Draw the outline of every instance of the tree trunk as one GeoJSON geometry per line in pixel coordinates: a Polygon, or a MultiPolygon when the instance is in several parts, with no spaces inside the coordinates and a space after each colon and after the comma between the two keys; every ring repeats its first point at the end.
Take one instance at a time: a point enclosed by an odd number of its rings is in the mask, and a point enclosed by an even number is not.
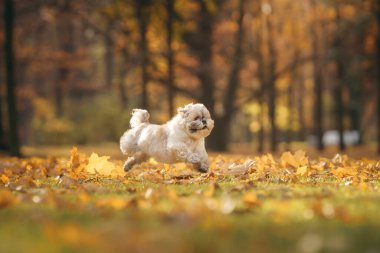
{"type": "Polygon", "coordinates": [[[139,27],[140,40],[139,47],[141,57],[140,61],[141,73],[141,86],[142,90],[141,97],[141,107],[147,110],[149,110],[148,92],[147,89],[149,79],[148,76],[149,53],[148,51],[147,30],[147,26],[148,14],[146,10],[147,1],[135,0],[136,8],[136,14],[139,27]]]}
{"type": "MultiPolygon", "coordinates": [[[[8,150],[9,148],[7,144],[6,135],[4,128],[5,121],[4,123],[3,120],[3,109],[1,105],[0,107],[0,150],[8,150]]],[[[2,97],[0,97],[0,103],[2,106],[2,97]]]]}
{"type": "Polygon", "coordinates": [[[268,31],[268,36],[269,58],[269,65],[268,88],[268,95],[269,103],[268,101],[269,109],[268,116],[269,116],[271,128],[271,136],[270,147],[272,152],[277,152],[277,137],[276,114],[276,99],[277,95],[276,90],[276,84],[275,86],[276,79],[275,74],[276,76],[276,55],[274,43],[275,40],[274,35],[274,29],[272,23],[270,19],[272,16],[266,17],[266,24],[268,31]]]}
{"type": "Polygon", "coordinates": [[[299,119],[298,118],[299,124],[299,129],[297,137],[299,141],[305,141],[306,137],[305,119],[304,114],[304,82],[303,78],[300,78],[300,80],[297,80],[297,88],[298,92],[297,97],[297,112],[299,119]]]}
{"type": "Polygon", "coordinates": [[[122,62],[119,67],[120,68],[118,72],[119,73],[118,80],[118,92],[120,100],[121,105],[121,109],[127,109],[128,105],[128,98],[124,84],[124,81],[127,74],[127,65],[128,51],[126,51],[121,54],[121,60],[122,62]]]}
{"type": "Polygon", "coordinates": [[[174,12],[174,0],[167,0],[166,4],[167,12],[167,20],[166,24],[167,28],[167,44],[168,50],[167,54],[168,78],[167,86],[168,100],[169,114],[170,118],[174,116],[175,112],[174,103],[174,92],[173,88],[174,84],[174,53],[172,48],[173,34],[173,24],[174,18],[173,20],[174,12]]]}
{"type": "Polygon", "coordinates": [[[230,124],[225,124],[227,123],[225,122],[229,120],[225,118],[225,116],[218,116],[214,117],[214,122],[215,126],[210,136],[210,141],[209,145],[210,149],[211,149],[215,151],[226,151],[227,149],[229,138],[228,138],[230,131],[230,124]]]}
{"type": "MultiPolygon", "coordinates": [[[[265,132],[264,129],[264,113],[263,109],[264,105],[263,98],[259,98],[260,110],[259,120],[260,128],[258,134],[258,151],[259,153],[263,153],[264,151],[265,132]]],[[[264,85],[262,84],[261,84],[262,86],[264,85]]]]}
{"type": "MultiPolygon", "coordinates": [[[[340,31],[338,30],[336,33],[333,47],[337,52],[335,60],[337,71],[337,84],[335,88],[336,112],[337,126],[339,134],[339,146],[340,150],[345,150],[344,133],[344,116],[343,93],[342,95],[345,76],[344,67],[343,50],[342,37],[339,33],[340,31]]],[[[341,21],[340,15],[339,6],[336,6],[336,22],[337,28],[339,30],[339,25],[341,21]]]]}
{"type": "Polygon", "coordinates": [[[242,51],[242,47],[244,31],[243,27],[244,11],[244,0],[239,0],[239,11],[238,26],[238,30],[236,36],[234,57],[233,55],[231,70],[227,87],[225,94],[223,103],[224,107],[224,114],[226,115],[226,119],[230,120],[230,116],[232,112],[236,98],[236,92],[240,84],[239,74],[241,69],[243,60],[242,51]]]}
{"type": "MultiPolygon", "coordinates": [[[[0,150],[8,150],[9,147],[8,147],[6,139],[6,134],[4,129],[3,114],[3,110],[2,106],[0,106],[0,150]]],[[[2,102],[2,98],[0,95],[0,105],[4,104],[2,102]]]]}
{"type": "Polygon", "coordinates": [[[290,150],[291,150],[291,143],[293,139],[292,128],[292,123],[294,119],[293,114],[293,90],[294,92],[293,86],[294,80],[293,76],[294,76],[292,73],[290,81],[288,85],[287,92],[287,105],[289,113],[288,112],[287,125],[286,137],[287,149],[290,150]]]}
{"type": "Polygon", "coordinates": [[[58,21],[57,32],[59,40],[59,44],[62,55],[62,57],[60,60],[60,65],[58,68],[58,79],[55,85],[54,90],[54,96],[55,100],[56,112],[57,117],[62,117],[64,114],[64,96],[65,90],[69,84],[70,71],[69,60],[71,58],[74,51],[73,40],[73,31],[72,18],[70,14],[70,0],[66,0],[61,2],[59,8],[61,12],[61,15],[58,21]]]}
{"type": "MultiPolygon", "coordinates": [[[[211,114],[214,114],[214,107],[215,103],[213,95],[214,89],[213,69],[212,58],[212,49],[213,41],[212,37],[213,25],[213,16],[209,11],[204,1],[200,1],[201,3],[201,8],[199,28],[199,35],[202,39],[197,42],[201,44],[199,49],[198,55],[200,63],[198,74],[198,77],[201,83],[202,90],[202,94],[201,101],[209,109],[211,114]]],[[[210,137],[211,144],[213,141],[212,137],[210,137]]],[[[213,133],[212,136],[216,136],[213,133]]]]}
{"type": "Polygon", "coordinates": [[[216,122],[214,135],[216,141],[212,147],[214,149],[219,151],[223,151],[227,150],[229,139],[230,132],[231,116],[233,112],[234,108],[234,104],[236,99],[236,92],[240,84],[239,74],[240,72],[243,60],[242,51],[242,47],[244,31],[243,27],[244,11],[244,0],[239,0],[239,7],[238,30],[236,35],[235,46],[235,51],[233,56],[231,70],[227,87],[224,97],[223,106],[223,116],[216,118],[218,122],[216,122]]]}
{"type": "Polygon", "coordinates": [[[17,107],[15,90],[16,90],[15,74],[14,69],[14,58],[15,56],[13,47],[14,43],[13,39],[14,27],[14,11],[13,0],[4,0],[4,24],[5,38],[4,45],[5,67],[7,94],[8,117],[9,127],[9,150],[11,155],[16,156],[21,156],[20,149],[18,133],[18,126],[17,107]]]}
{"type": "Polygon", "coordinates": [[[198,60],[199,64],[195,72],[200,84],[201,93],[200,100],[207,108],[210,112],[211,116],[215,119],[215,127],[209,138],[206,139],[207,145],[212,149],[216,149],[220,146],[219,141],[220,134],[219,127],[222,128],[222,126],[218,126],[217,119],[221,115],[216,115],[214,108],[215,103],[214,92],[213,66],[212,59],[212,51],[213,41],[212,36],[214,20],[213,14],[208,9],[205,2],[201,0],[197,0],[200,7],[197,27],[197,31],[187,34],[186,40],[198,60]]]}
{"type": "MultiPolygon", "coordinates": [[[[314,91],[315,95],[314,100],[314,114],[315,134],[317,138],[317,148],[319,151],[323,151],[324,147],[323,140],[323,124],[322,119],[323,119],[322,115],[323,110],[322,89],[323,91],[322,84],[322,77],[321,68],[320,64],[316,58],[314,61],[314,91]]],[[[315,56],[318,57],[320,56],[315,56]]]]}
{"type": "MultiPolygon", "coordinates": [[[[322,68],[320,51],[318,31],[318,24],[316,20],[311,26],[311,31],[313,54],[313,65],[314,69],[313,73],[314,85],[314,91],[315,95],[314,100],[314,121],[315,127],[314,131],[317,139],[317,148],[320,152],[324,150],[323,135],[323,101],[322,94],[323,90],[322,83],[322,68]]],[[[316,6],[315,5],[315,0],[311,0],[312,7],[315,11],[316,6]]],[[[314,13],[314,17],[318,17],[316,13],[314,13]]]]}
{"type": "Polygon", "coordinates": [[[361,135],[362,137],[361,128],[361,123],[362,107],[361,103],[362,99],[362,91],[360,88],[360,84],[356,82],[355,83],[351,83],[349,86],[349,108],[350,126],[351,124],[350,130],[356,131],[359,135],[358,143],[354,143],[357,145],[361,145],[362,143],[363,145],[361,135]]]}
{"type": "Polygon", "coordinates": [[[377,85],[377,120],[378,128],[377,126],[378,132],[378,139],[378,154],[380,154],[380,31],[379,33],[380,27],[380,0],[377,0],[377,6],[376,10],[377,24],[378,29],[377,38],[377,85]]]}
{"type": "Polygon", "coordinates": [[[260,81],[260,88],[259,92],[258,101],[260,108],[259,120],[260,128],[258,134],[258,150],[259,154],[264,152],[265,131],[264,127],[264,123],[265,115],[264,108],[266,93],[266,87],[267,83],[266,79],[267,79],[265,71],[265,57],[263,51],[263,31],[261,28],[260,33],[258,33],[256,37],[257,39],[256,44],[255,56],[258,62],[258,77],[260,81]]]}
{"type": "MultiPolygon", "coordinates": [[[[8,147],[6,138],[7,138],[4,127],[5,125],[3,124],[5,124],[3,116],[4,113],[3,108],[3,99],[2,92],[0,92],[0,150],[8,150],[8,147]]],[[[4,59],[0,59],[0,74],[2,74],[3,60],[4,59]]],[[[5,80],[3,80],[3,76],[0,76],[0,87],[3,82],[5,82],[5,80]]],[[[0,50],[0,55],[4,55],[2,48],[0,50]]]]}
{"type": "Polygon", "coordinates": [[[104,42],[105,52],[104,56],[105,72],[105,87],[109,92],[112,88],[113,75],[114,65],[114,46],[112,38],[112,34],[111,30],[113,25],[110,21],[107,26],[106,32],[104,36],[104,42]]]}

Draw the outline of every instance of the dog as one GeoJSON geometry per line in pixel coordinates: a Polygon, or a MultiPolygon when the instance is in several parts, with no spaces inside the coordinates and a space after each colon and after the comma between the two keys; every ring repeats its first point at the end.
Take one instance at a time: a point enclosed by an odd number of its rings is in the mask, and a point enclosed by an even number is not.
{"type": "Polygon", "coordinates": [[[130,129],[125,132],[120,140],[120,148],[123,154],[127,155],[128,158],[124,165],[124,171],[129,171],[134,165],[139,164],[145,161],[150,157],[154,158],[157,162],[170,163],[184,162],[193,164],[197,170],[204,173],[208,172],[209,166],[208,155],[205,148],[205,139],[211,132],[214,126],[214,122],[211,118],[210,113],[204,105],[199,103],[195,104],[191,103],[183,107],[178,108],[177,113],[171,120],[162,125],[151,124],[149,121],[149,115],[148,111],[141,109],[133,109],[130,121],[130,129]]]}

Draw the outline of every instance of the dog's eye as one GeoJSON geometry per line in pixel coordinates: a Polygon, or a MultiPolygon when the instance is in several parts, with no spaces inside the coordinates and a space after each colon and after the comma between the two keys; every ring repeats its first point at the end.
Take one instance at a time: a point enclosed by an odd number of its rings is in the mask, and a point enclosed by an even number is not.
{"type": "Polygon", "coordinates": [[[201,118],[198,116],[193,119],[195,120],[199,120],[201,118]]]}

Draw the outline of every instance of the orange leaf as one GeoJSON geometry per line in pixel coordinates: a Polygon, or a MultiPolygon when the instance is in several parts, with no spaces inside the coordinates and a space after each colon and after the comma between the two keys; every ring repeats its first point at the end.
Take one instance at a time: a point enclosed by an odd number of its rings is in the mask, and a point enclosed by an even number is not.
{"type": "Polygon", "coordinates": [[[78,151],[77,147],[74,146],[71,151],[70,162],[70,166],[71,168],[75,168],[79,166],[80,164],[80,160],[78,151]]]}
{"type": "Polygon", "coordinates": [[[3,183],[4,184],[8,184],[9,182],[9,178],[7,176],[3,174],[1,177],[2,178],[0,178],[3,183]]]}

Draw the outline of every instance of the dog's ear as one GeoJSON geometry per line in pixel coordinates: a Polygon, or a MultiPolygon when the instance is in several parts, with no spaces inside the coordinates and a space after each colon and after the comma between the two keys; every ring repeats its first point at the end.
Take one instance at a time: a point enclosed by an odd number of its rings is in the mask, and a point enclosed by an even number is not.
{"type": "Polygon", "coordinates": [[[186,115],[188,110],[186,109],[186,105],[185,107],[179,107],[177,110],[178,114],[183,118],[187,116],[186,115]]]}
{"type": "Polygon", "coordinates": [[[181,117],[183,117],[183,118],[187,116],[189,112],[189,110],[193,104],[194,103],[189,103],[191,104],[188,104],[183,107],[179,107],[177,111],[179,115],[180,113],[181,117]]]}

